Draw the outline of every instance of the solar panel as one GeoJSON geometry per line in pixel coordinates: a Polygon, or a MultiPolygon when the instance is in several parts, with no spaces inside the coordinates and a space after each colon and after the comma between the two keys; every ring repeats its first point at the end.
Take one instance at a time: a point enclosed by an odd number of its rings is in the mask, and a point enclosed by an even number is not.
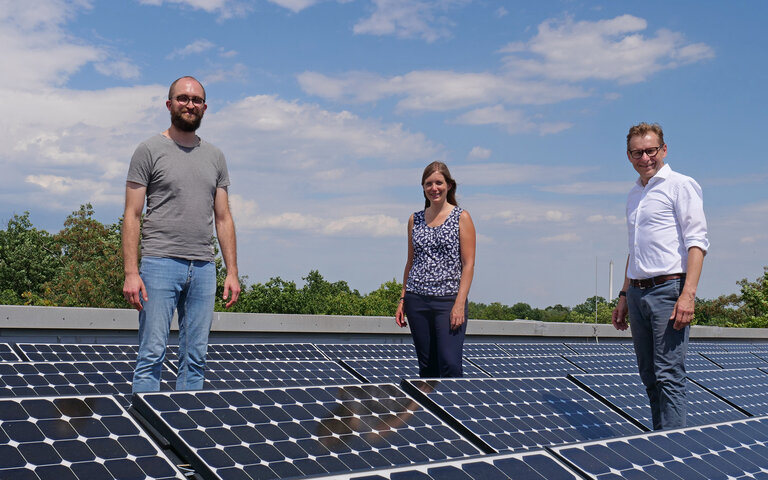
{"type": "Polygon", "coordinates": [[[11,399],[0,399],[0,478],[9,480],[34,479],[172,479],[185,479],[172,464],[139,427],[130,415],[109,396],[74,396],[70,397],[46,397],[11,399]]]}
{"type": "Polygon", "coordinates": [[[21,360],[18,355],[14,352],[9,344],[5,343],[0,343],[0,361],[19,361],[21,360]]]}
{"type": "Polygon", "coordinates": [[[567,347],[562,343],[498,343],[497,345],[506,352],[507,355],[520,356],[549,355],[572,354],[574,351],[567,347]]]}
{"type": "Polygon", "coordinates": [[[275,361],[214,361],[206,361],[205,381],[204,389],[233,389],[279,387],[291,386],[334,385],[352,383],[359,383],[358,379],[337,363],[329,360],[299,361],[295,360],[275,361]]]}
{"type": "MultiPolygon", "coordinates": [[[[130,406],[131,390],[134,367],[133,362],[122,361],[98,362],[12,362],[0,363],[0,397],[75,395],[105,394],[114,395],[123,406],[130,406]]],[[[163,370],[160,389],[165,390],[172,390],[175,383],[175,374],[167,368],[163,370]]]]}
{"type": "MultiPolygon", "coordinates": [[[[30,361],[110,361],[114,360],[121,361],[136,361],[138,349],[138,345],[122,344],[76,344],[54,343],[18,343],[18,347],[30,361]]],[[[178,356],[170,346],[166,354],[166,360],[174,360],[178,356]]]]}
{"type": "Polygon", "coordinates": [[[702,355],[724,369],[753,368],[768,367],[768,362],[750,353],[711,353],[702,353],[702,355]]]}
{"type": "Polygon", "coordinates": [[[511,379],[464,379],[408,380],[403,383],[404,388],[422,403],[435,410],[443,418],[450,418],[453,427],[473,438],[489,452],[511,451],[515,452],[541,448],[553,445],[636,433],[641,430],[565,378],[541,378],[511,379]]]}
{"type": "Polygon", "coordinates": [[[724,343],[720,345],[726,352],[737,353],[768,353],[768,344],[750,343],[724,343]]]}
{"type": "Polygon", "coordinates": [[[725,351],[721,346],[721,343],[705,342],[695,342],[689,341],[687,348],[687,353],[698,353],[717,352],[721,353],[725,351]]]}
{"type": "Polygon", "coordinates": [[[549,356],[529,356],[485,358],[469,358],[472,362],[483,370],[489,373],[493,377],[555,377],[560,376],[564,377],[569,373],[583,373],[583,370],[557,355],[551,355],[549,356]]]}
{"type": "Polygon", "coordinates": [[[616,354],[621,354],[634,353],[633,346],[631,343],[568,343],[564,344],[579,355],[593,355],[616,354]]]}
{"type": "Polygon", "coordinates": [[[286,344],[284,343],[263,343],[259,344],[208,344],[207,359],[210,360],[325,360],[326,358],[314,345],[307,343],[286,344]]]}
{"type": "Polygon", "coordinates": [[[495,357],[508,355],[507,352],[495,344],[491,343],[464,343],[463,348],[463,355],[466,357],[495,357]]]}
{"type": "MultiPolygon", "coordinates": [[[[417,360],[415,358],[393,359],[388,358],[386,359],[360,359],[340,360],[340,362],[356,372],[359,375],[364,378],[367,383],[392,383],[399,384],[403,378],[419,378],[419,369],[417,360]]],[[[463,362],[463,374],[465,378],[488,377],[488,375],[465,359],[463,362]]]]}
{"type": "Polygon", "coordinates": [[[660,431],[632,437],[590,442],[553,448],[554,453],[564,459],[591,479],[677,479],[694,480],[735,479],[765,479],[768,462],[768,419],[758,418],[707,426],[693,427],[680,430],[660,431]]]}
{"type": "Polygon", "coordinates": [[[486,456],[479,458],[432,463],[413,467],[403,467],[395,469],[376,470],[366,474],[336,475],[332,478],[339,480],[458,480],[578,480],[582,478],[551,454],[542,450],[532,452],[486,456]]]}
{"type": "Polygon", "coordinates": [[[332,360],[345,359],[386,358],[416,358],[416,352],[413,344],[316,344],[316,347],[332,360]]]}
{"type": "Polygon", "coordinates": [[[638,373],[638,368],[635,354],[617,354],[601,354],[565,355],[564,358],[576,365],[588,373],[638,373]]]}
{"type": "Polygon", "coordinates": [[[344,473],[465,457],[482,453],[393,384],[367,385],[354,386],[155,393],[138,394],[135,407],[170,443],[178,453],[206,478],[234,479],[287,478],[344,473]]]}
{"type": "Polygon", "coordinates": [[[768,374],[759,369],[729,369],[721,370],[690,372],[688,377],[701,386],[751,415],[768,415],[768,374]]]}
{"type": "MultiPolygon", "coordinates": [[[[647,393],[639,374],[595,374],[571,375],[573,380],[595,396],[611,405],[617,410],[623,413],[648,430],[652,430],[653,426],[647,393]]],[[[688,382],[686,386],[688,407],[686,420],[688,426],[703,425],[741,419],[745,418],[744,414],[714,395],[692,382],[688,382]]]]}
{"type": "Polygon", "coordinates": [[[720,366],[712,362],[705,357],[698,353],[694,353],[688,352],[685,359],[685,363],[686,371],[688,372],[704,370],[711,370],[720,369],[720,366]]]}

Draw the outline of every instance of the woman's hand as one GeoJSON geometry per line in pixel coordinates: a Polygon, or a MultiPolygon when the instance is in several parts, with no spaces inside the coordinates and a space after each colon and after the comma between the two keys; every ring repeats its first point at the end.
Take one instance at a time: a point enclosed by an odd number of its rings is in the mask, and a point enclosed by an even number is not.
{"type": "Polygon", "coordinates": [[[400,300],[396,312],[395,319],[398,326],[403,327],[407,327],[406,317],[404,311],[404,300],[400,300]]]}
{"type": "Polygon", "coordinates": [[[455,330],[460,328],[465,321],[465,305],[460,305],[457,303],[455,303],[451,311],[450,318],[450,326],[451,330],[455,330]]]}

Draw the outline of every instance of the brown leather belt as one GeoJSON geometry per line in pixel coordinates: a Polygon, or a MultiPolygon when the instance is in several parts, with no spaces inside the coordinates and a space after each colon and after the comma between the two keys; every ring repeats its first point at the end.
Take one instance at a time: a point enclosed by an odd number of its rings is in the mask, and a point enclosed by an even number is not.
{"type": "Polygon", "coordinates": [[[663,275],[651,278],[645,279],[630,279],[630,285],[638,288],[645,289],[650,288],[654,286],[660,285],[670,280],[677,279],[685,279],[685,274],[680,273],[676,274],[663,275]]]}

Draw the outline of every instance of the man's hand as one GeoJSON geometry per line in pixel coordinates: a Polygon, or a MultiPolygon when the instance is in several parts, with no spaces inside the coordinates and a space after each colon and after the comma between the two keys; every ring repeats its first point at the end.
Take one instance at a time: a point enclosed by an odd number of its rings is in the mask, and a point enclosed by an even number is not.
{"type": "Polygon", "coordinates": [[[131,274],[126,274],[123,290],[124,297],[132,307],[141,312],[142,308],[141,298],[146,302],[148,299],[146,288],[143,281],[138,273],[133,273],[131,274]]]}
{"type": "Polygon", "coordinates": [[[626,318],[628,311],[626,297],[620,295],[617,306],[614,309],[612,313],[612,323],[614,327],[618,330],[625,330],[628,328],[628,324],[626,318]]]}
{"type": "Polygon", "coordinates": [[[691,321],[693,320],[695,307],[695,296],[690,295],[683,292],[678,299],[673,309],[673,311],[670,317],[670,321],[674,321],[673,329],[680,330],[690,325],[691,321]]]}
{"type": "Polygon", "coordinates": [[[225,308],[228,308],[232,305],[237,302],[241,289],[240,285],[239,280],[236,275],[227,274],[224,284],[223,295],[223,300],[227,300],[229,297],[229,301],[226,303],[225,308]]]}

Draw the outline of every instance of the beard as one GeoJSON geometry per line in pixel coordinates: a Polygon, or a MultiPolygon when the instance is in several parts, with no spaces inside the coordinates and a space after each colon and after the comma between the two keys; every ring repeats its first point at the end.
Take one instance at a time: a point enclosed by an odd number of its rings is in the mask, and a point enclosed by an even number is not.
{"type": "Polygon", "coordinates": [[[202,113],[196,115],[193,120],[189,120],[183,116],[184,111],[171,111],[171,121],[172,125],[182,131],[189,132],[195,132],[200,126],[203,115],[202,113]]]}

